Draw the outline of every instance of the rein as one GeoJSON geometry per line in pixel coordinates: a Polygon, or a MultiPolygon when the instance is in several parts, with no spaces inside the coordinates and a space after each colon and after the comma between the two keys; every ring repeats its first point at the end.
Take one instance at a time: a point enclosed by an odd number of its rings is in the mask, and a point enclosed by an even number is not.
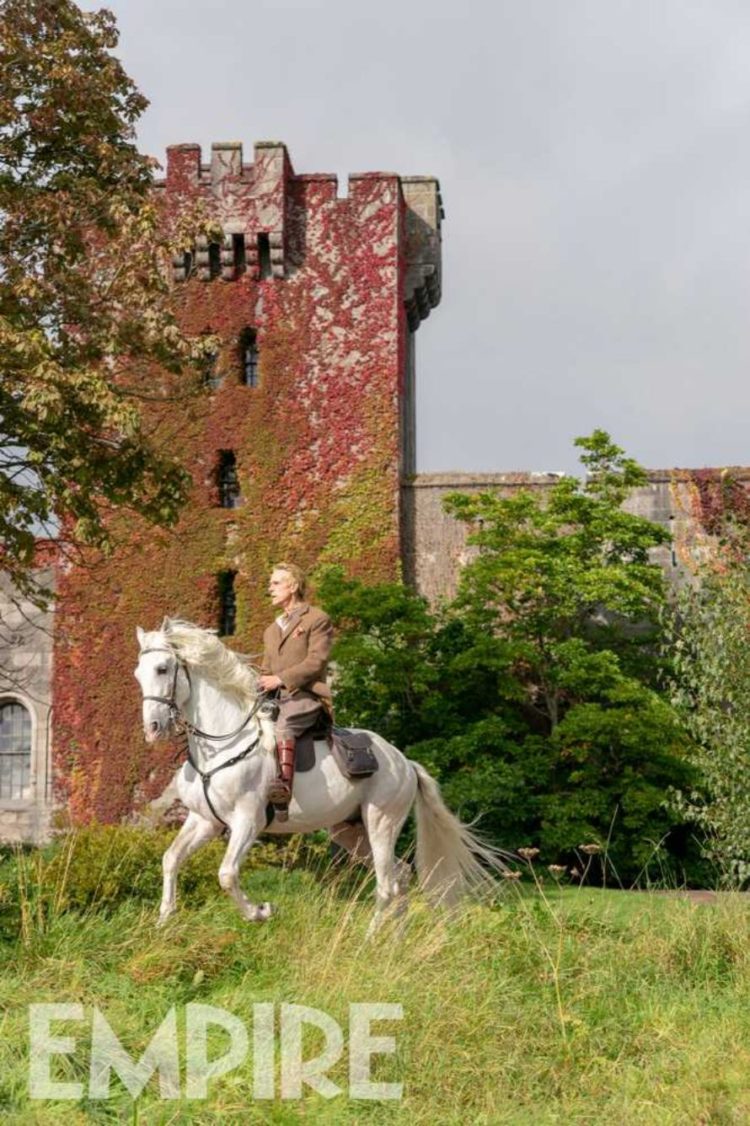
{"type": "MultiPolygon", "coordinates": [[[[204,732],[181,715],[175,698],[177,678],[180,667],[184,669],[189,685],[191,681],[187,665],[178,658],[172,649],[165,647],[153,647],[141,651],[141,655],[154,652],[166,652],[176,659],[170,696],[143,695],[143,699],[164,703],[169,707],[171,720],[177,726],[182,726],[188,733],[210,741],[222,741],[233,738],[243,730],[254,717],[266,699],[265,693],[259,693],[248,715],[240,726],[230,734],[214,735],[204,732]]],[[[185,748],[188,761],[197,774],[201,778],[205,800],[214,818],[226,827],[230,828],[217,812],[209,795],[209,787],[212,776],[221,770],[234,765],[243,760],[258,747],[260,740],[260,733],[252,743],[230,759],[208,770],[202,770],[192,754],[189,739],[185,748]]]]}
{"type": "Polygon", "coordinates": [[[241,732],[255,715],[265,701],[265,693],[259,693],[253,706],[244,721],[233,731],[227,734],[215,735],[205,732],[180,715],[175,698],[177,677],[180,666],[184,670],[189,684],[191,683],[188,666],[184,662],[179,660],[173,650],[167,647],[152,647],[141,651],[141,656],[148,653],[159,652],[167,653],[175,658],[175,666],[170,696],[143,695],[143,699],[167,704],[172,719],[179,722],[189,733],[210,741],[223,741],[233,738],[241,732]]]}

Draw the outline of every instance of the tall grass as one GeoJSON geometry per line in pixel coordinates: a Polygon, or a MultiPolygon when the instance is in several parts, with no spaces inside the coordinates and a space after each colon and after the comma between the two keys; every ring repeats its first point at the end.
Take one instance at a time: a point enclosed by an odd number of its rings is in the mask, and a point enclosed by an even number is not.
{"type": "MultiPolygon", "coordinates": [[[[220,1122],[597,1123],[740,1123],[750,1120],[750,916],[744,896],[721,896],[713,906],[698,905],[676,896],[560,888],[551,881],[520,885],[509,882],[499,903],[467,907],[453,916],[433,912],[415,896],[406,922],[393,921],[369,945],[364,938],[372,907],[370,879],[345,869],[295,867],[291,855],[277,868],[252,868],[243,880],[250,898],[276,902],[279,916],[261,926],[244,923],[214,882],[196,878],[178,914],[161,930],[155,930],[157,901],[120,895],[77,906],[50,886],[45,895],[33,881],[49,879],[50,858],[30,855],[4,872],[15,877],[25,902],[20,933],[0,946],[6,962],[0,981],[3,1014],[0,1047],[0,1111],[7,1122],[220,1122]],[[133,1056],[140,1054],[170,1007],[198,1001],[227,1009],[252,1026],[252,1004],[263,1001],[293,1002],[324,1010],[346,1029],[350,1002],[398,1002],[405,1015],[387,1029],[396,1039],[396,1056],[380,1059],[377,1078],[404,1084],[403,1099],[392,1103],[353,1101],[344,1094],[329,1101],[310,1091],[301,1101],[254,1102],[251,1063],[211,1082],[206,1101],[161,1102],[153,1080],[135,1103],[117,1079],[107,1102],[49,1103],[28,1100],[27,1005],[38,1001],[82,1001],[88,1012],[97,1005],[133,1056]]],[[[65,1030],[81,1037],[75,1056],[58,1058],[59,1077],[87,1081],[87,1025],[65,1030]]],[[[72,891],[75,855],[55,869],[72,891]]],[[[347,1087],[345,1057],[329,1073],[334,1083],[347,1087]]],[[[312,1055],[321,1047],[313,1036],[307,1047],[312,1055]]]]}

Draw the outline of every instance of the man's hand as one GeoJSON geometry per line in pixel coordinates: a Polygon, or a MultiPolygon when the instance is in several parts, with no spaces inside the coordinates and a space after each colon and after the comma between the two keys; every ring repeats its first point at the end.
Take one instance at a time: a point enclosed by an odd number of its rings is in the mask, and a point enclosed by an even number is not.
{"type": "Polygon", "coordinates": [[[259,684],[262,691],[267,692],[273,691],[279,688],[283,687],[283,682],[280,677],[273,675],[264,675],[259,678],[259,684]]]}

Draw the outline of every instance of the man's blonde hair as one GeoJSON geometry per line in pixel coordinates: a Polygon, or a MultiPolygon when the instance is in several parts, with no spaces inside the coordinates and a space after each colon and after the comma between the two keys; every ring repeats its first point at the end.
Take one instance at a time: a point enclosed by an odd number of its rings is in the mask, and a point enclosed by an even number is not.
{"type": "Polygon", "coordinates": [[[301,599],[305,597],[307,586],[307,581],[305,573],[296,564],[284,562],[278,562],[273,567],[274,571],[282,571],[290,575],[297,585],[297,594],[301,599]]]}

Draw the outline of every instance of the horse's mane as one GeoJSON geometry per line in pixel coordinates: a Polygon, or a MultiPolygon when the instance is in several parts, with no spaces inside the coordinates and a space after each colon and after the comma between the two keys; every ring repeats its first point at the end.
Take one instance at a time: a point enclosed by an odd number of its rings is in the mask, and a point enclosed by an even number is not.
{"type": "Polygon", "coordinates": [[[248,659],[232,651],[211,631],[184,620],[165,618],[159,633],[180,660],[184,661],[186,665],[199,669],[220,689],[233,695],[244,703],[253,702],[258,692],[257,675],[249,665],[248,659]]]}

